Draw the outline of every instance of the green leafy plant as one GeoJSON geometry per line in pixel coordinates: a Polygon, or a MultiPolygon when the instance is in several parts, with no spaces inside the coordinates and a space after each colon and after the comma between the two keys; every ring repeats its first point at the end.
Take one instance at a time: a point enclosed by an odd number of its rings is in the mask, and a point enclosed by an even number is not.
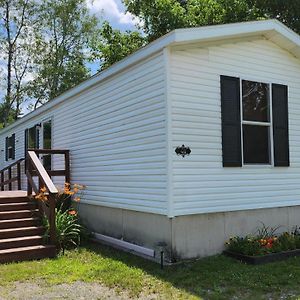
{"type": "Polygon", "coordinates": [[[266,226],[262,222],[262,227],[257,230],[257,234],[252,236],[249,235],[245,237],[233,237],[229,239],[226,243],[226,247],[228,251],[245,255],[253,256],[257,256],[264,255],[271,253],[276,253],[291,250],[300,249],[300,231],[299,227],[295,227],[293,231],[289,232],[285,232],[279,235],[276,234],[279,227],[274,228],[266,226]]]}
{"type": "MultiPolygon", "coordinates": [[[[85,186],[75,184],[71,186],[69,183],[66,183],[63,190],[60,190],[58,194],[55,197],[56,204],[55,213],[56,235],[56,241],[57,249],[62,251],[64,254],[64,250],[75,246],[76,247],[80,245],[82,238],[86,236],[86,231],[85,227],[81,223],[78,214],[79,202],[81,198],[85,186]]],[[[39,194],[34,197],[38,200],[43,201],[46,206],[49,206],[49,202],[47,193],[45,188],[42,188],[39,194]]],[[[45,229],[45,233],[44,236],[47,242],[49,240],[50,232],[50,226],[48,217],[45,214],[43,217],[43,225],[45,229]]]]}
{"type": "MultiPolygon", "coordinates": [[[[56,226],[56,242],[58,250],[62,250],[63,254],[66,248],[67,249],[75,246],[76,247],[80,245],[81,235],[84,228],[79,222],[78,216],[76,210],[67,210],[65,211],[61,209],[56,209],[56,220],[55,218],[56,226]]],[[[45,233],[45,238],[48,239],[49,237],[49,228],[50,230],[48,218],[44,217],[44,226],[46,230],[45,233]]]]}

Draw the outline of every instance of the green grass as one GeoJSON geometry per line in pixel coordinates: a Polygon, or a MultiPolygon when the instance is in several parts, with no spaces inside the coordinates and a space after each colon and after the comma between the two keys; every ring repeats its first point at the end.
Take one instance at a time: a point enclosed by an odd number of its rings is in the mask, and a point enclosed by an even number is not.
{"type": "Polygon", "coordinates": [[[42,282],[51,285],[62,283],[70,283],[75,281],[98,282],[119,291],[125,291],[131,296],[135,297],[139,295],[158,294],[164,299],[278,299],[297,299],[300,294],[300,258],[294,258],[281,262],[258,266],[250,266],[220,255],[170,267],[161,270],[159,265],[129,254],[106,247],[92,244],[78,250],[68,251],[65,255],[52,260],[46,260],[0,265],[0,285],[10,285],[17,281],[42,282]]]}

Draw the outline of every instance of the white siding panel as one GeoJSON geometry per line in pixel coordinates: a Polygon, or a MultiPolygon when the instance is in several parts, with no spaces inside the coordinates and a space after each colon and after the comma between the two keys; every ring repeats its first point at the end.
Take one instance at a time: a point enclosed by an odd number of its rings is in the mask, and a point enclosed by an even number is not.
{"type": "MultiPolygon", "coordinates": [[[[88,185],[82,201],[93,204],[163,214],[167,213],[166,127],[165,88],[165,71],[162,53],[159,53],[92,87],[56,106],[13,130],[16,134],[17,143],[16,148],[16,159],[24,156],[24,130],[52,116],[53,124],[52,132],[53,139],[52,143],[54,149],[70,149],[71,159],[71,174],[72,182],[88,185]]],[[[54,168],[59,169],[62,165],[63,161],[62,157],[55,157],[54,162],[54,168]]],[[[4,151],[1,151],[1,167],[8,165],[4,160],[4,151]]],[[[5,141],[5,137],[0,133],[1,143],[5,141]]],[[[56,184],[62,184],[55,177],[56,184]]],[[[22,187],[25,188],[25,180],[22,187]]],[[[0,149],[4,150],[3,144],[0,149]]]]}
{"type": "Polygon", "coordinates": [[[171,88],[170,95],[172,103],[172,139],[173,149],[183,144],[191,146],[192,154],[184,159],[173,152],[173,172],[172,176],[173,188],[174,215],[178,215],[272,207],[300,205],[300,67],[300,61],[268,40],[260,40],[212,46],[205,48],[188,48],[179,50],[173,49],[171,57],[171,88]],[[271,82],[289,85],[289,124],[290,156],[291,166],[287,168],[264,166],[247,166],[240,168],[222,168],[220,79],[220,75],[236,76],[251,80],[271,82]]]}

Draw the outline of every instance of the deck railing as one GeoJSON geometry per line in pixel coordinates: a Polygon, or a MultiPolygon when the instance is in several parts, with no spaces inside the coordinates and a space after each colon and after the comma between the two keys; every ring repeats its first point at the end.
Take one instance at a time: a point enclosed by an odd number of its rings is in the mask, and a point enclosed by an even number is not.
{"type": "Polygon", "coordinates": [[[1,170],[0,173],[0,191],[4,191],[6,186],[8,186],[8,190],[12,191],[13,187],[13,183],[17,181],[17,189],[21,191],[21,164],[24,160],[24,158],[22,158],[1,170]]]}
{"type": "Polygon", "coordinates": [[[28,196],[32,196],[34,191],[35,195],[40,194],[41,188],[45,188],[48,198],[48,202],[39,201],[39,209],[41,213],[45,215],[48,219],[49,223],[49,236],[51,245],[56,243],[56,228],[55,219],[56,197],[58,191],[53,182],[50,176],[65,176],[65,182],[70,183],[70,169],[69,152],[68,150],[38,149],[29,149],[27,153],[26,162],[26,173],[28,184],[27,190],[28,196]],[[64,155],[65,163],[65,169],[61,170],[46,170],[38,156],[40,154],[45,154],[49,155],[60,154],[64,155]],[[34,177],[38,177],[38,186],[35,182],[34,177]]]}

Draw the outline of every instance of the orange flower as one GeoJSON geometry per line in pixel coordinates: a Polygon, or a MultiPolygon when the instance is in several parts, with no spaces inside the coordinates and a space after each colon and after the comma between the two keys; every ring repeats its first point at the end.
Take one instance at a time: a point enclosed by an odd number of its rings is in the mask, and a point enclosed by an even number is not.
{"type": "Polygon", "coordinates": [[[47,191],[46,187],[43,187],[39,190],[43,193],[45,193],[47,191]]]}
{"type": "Polygon", "coordinates": [[[77,215],[77,211],[75,210],[71,210],[67,212],[69,213],[67,214],[75,216],[77,215]]]}

